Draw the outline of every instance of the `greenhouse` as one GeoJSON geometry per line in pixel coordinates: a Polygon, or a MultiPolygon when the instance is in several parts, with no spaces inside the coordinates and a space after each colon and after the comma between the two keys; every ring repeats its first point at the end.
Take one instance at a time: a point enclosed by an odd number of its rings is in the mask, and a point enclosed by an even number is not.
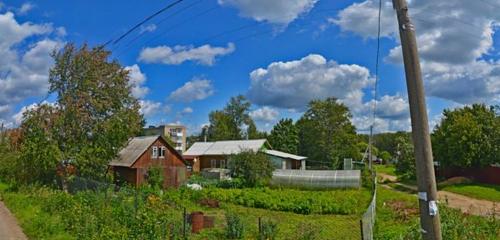
{"type": "Polygon", "coordinates": [[[275,170],[272,175],[271,185],[275,186],[304,188],[321,189],[344,188],[359,188],[361,185],[361,170],[293,170],[287,169],[285,170],[275,170]]]}

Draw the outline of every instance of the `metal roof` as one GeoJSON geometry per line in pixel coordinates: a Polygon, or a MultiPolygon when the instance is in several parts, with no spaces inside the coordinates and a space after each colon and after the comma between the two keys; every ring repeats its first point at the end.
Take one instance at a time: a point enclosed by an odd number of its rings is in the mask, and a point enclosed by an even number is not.
{"type": "Polygon", "coordinates": [[[129,140],[126,147],[120,150],[116,159],[112,160],[109,164],[111,166],[123,166],[128,167],[132,166],[137,159],[161,136],[157,135],[155,136],[149,136],[135,137],[129,140]]]}
{"type": "Polygon", "coordinates": [[[275,150],[265,150],[264,152],[267,154],[278,157],[283,158],[297,160],[302,160],[307,159],[307,157],[296,155],[279,151],[275,150]]]}
{"type": "Polygon", "coordinates": [[[256,140],[235,140],[227,141],[205,142],[197,142],[184,153],[184,156],[190,156],[213,155],[228,155],[241,153],[244,150],[250,150],[256,152],[260,150],[264,145],[267,139],[258,139],[256,140]]]}

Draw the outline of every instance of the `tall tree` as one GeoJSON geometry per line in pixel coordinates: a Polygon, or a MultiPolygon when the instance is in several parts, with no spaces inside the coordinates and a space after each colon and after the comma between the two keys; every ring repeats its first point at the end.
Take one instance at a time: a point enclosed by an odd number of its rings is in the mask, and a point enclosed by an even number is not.
{"type": "Polygon", "coordinates": [[[403,180],[416,180],[416,165],[414,151],[414,147],[409,137],[399,136],[395,139],[397,147],[394,153],[394,157],[395,155],[397,160],[396,167],[395,171],[399,178],[403,180]]]}
{"type": "Polygon", "coordinates": [[[494,107],[489,108],[483,104],[472,104],[474,105],[452,110],[444,110],[442,120],[436,127],[432,136],[433,152],[436,160],[440,162],[442,166],[471,167],[477,167],[486,166],[493,163],[500,163],[500,117],[495,111],[494,107]]]}
{"type": "Polygon", "coordinates": [[[340,103],[334,98],[328,98],[324,100],[314,100],[309,103],[307,110],[297,123],[299,131],[299,137],[300,141],[299,148],[299,153],[308,157],[314,163],[313,161],[331,165],[334,168],[339,168],[344,158],[354,158],[360,155],[356,146],[356,142],[357,138],[355,128],[350,121],[351,115],[348,108],[344,104],[340,103]]]}
{"type": "Polygon", "coordinates": [[[286,118],[288,119],[281,119],[273,128],[268,138],[269,142],[273,149],[285,152],[294,154],[298,154],[299,136],[299,131],[297,127],[294,123],[292,119],[286,118]]]}
{"type": "MultiPolygon", "coordinates": [[[[73,160],[78,170],[80,175],[96,178],[103,178],[107,168],[107,163],[114,158],[121,147],[126,143],[127,139],[140,133],[144,122],[143,117],[139,112],[140,107],[137,100],[132,95],[127,71],[116,61],[108,61],[109,52],[100,47],[90,48],[84,44],[80,49],[71,44],[67,44],[63,49],[53,54],[55,64],[49,73],[50,93],[57,94],[57,105],[50,111],[39,112],[47,107],[42,108],[26,115],[22,126],[24,133],[35,133],[39,135],[26,135],[23,145],[34,152],[45,151],[46,144],[50,144],[50,154],[46,154],[52,163],[62,160],[73,160]],[[49,128],[39,129],[40,123],[50,118],[49,128]],[[44,143],[49,140],[54,142],[44,143]],[[49,115],[45,119],[43,115],[49,115]]],[[[21,158],[28,162],[29,156],[21,158]]]]}
{"type": "Polygon", "coordinates": [[[212,111],[209,115],[209,119],[210,123],[208,136],[210,141],[219,140],[237,140],[246,138],[253,139],[263,137],[262,133],[258,132],[254,122],[249,115],[249,112],[251,104],[242,94],[235,97],[232,97],[226,105],[223,110],[212,111]]]}

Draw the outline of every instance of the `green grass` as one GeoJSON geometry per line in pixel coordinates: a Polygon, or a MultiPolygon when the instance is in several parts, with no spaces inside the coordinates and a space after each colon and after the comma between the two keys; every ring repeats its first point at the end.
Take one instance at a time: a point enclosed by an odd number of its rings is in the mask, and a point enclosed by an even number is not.
{"type": "MultiPolygon", "coordinates": [[[[377,216],[375,228],[375,239],[382,239],[386,240],[397,239],[420,239],[419,226],[419,215],[417,197],[413,194],[387,189],[383,187],[379,187],[377,191],[377,216]]],[[[440,205],[439,208],[441,219],[442,232],[443,240],[484,240],[496,240],[500,234],[500,220],[490,217],[486,218],[482,217],[463,214],[458,210],[450,208],[444,205],[440,205]]]]}
{"type": "Polygon", "coordinates": [[[459,184],[446,186],[440,190],[447,191],[463,195],[478,199],[488,200],[491,201],[500,202],[500,186],[496,185],[492,185],[475,183],[468,184],[459,184]]]}
{"type": "Polygon", "coordinates": [[[382,173],[390,175],[396,176],[395,169],[394,165],[374,165],[377,173],[382,173]]]}

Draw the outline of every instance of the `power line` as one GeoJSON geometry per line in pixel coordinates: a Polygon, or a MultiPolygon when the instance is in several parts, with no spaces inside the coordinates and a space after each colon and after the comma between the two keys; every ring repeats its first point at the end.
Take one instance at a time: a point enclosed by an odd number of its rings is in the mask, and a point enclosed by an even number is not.
{"type": "MultiPolygon", "coordinates": [[[[155,13],[149,16],[145,19],[137,24],[119,37],[119,38],[113,41],[113,45],[117,44],[120,41],[125,37],[138,28],[143,24],[160,14],[165,11],[184,1],[185,0],[178,0],[174,2],[161,9],[155,13]]],[[[102,45],[105,46],[111,42],[113,40],[109,40],[109,41],[102,45]]]]}

